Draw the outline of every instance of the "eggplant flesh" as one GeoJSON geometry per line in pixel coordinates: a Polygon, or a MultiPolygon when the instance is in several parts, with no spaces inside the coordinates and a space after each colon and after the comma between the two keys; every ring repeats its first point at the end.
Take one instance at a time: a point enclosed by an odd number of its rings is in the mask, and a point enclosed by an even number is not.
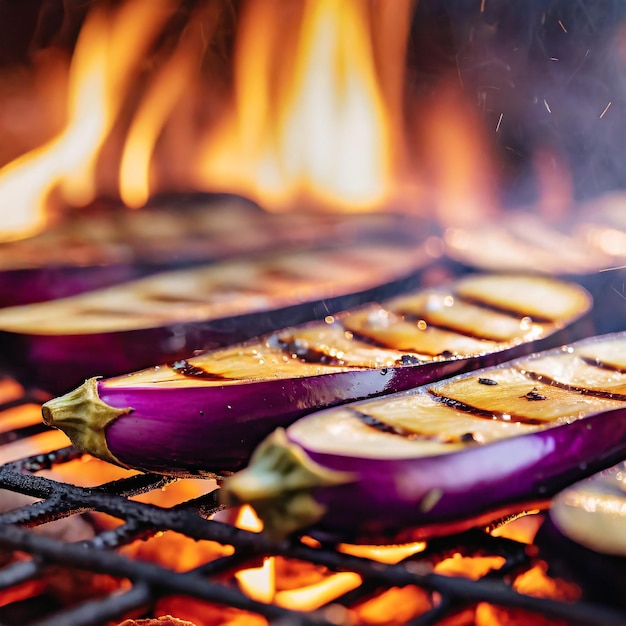
{"type": "Polygon", "coordinates": [[[351,540],[417,540],[468,527],[537,505],[575,481],[609,466],[626,456],[626,332],[595,338],[392,395],[314,413],[271,435],[253,454],[249,467],[225,480],[222,500],[228,504],[249,503],[255,508],[269,534],[280,537],[296,531],[312,530],[318,535],[351,540]]]}
{"type": "Polygon", "coordinates": [[[557,528],[568,538],[585,547],[600,553],[624,557],[626,556],[626,463],[622,462],[614,466],[567,488],[555,497],[551,506],[550,515],[557,528]]]}
{"type": "Polygon", "coordinates": [[[44,404],[44,420],[66,432],[77,448],[124,466],[166,474],[191,475],[230,472],[244,467],[254,447],[275,428],[286,425],[313,410],[413,387],[463,370],[530,351],[540,341],[558,341],[558,331],[585,313],[590,303],[585,291],[574,285],[534,276],[472,275],[436,289],[427,289],[345,312],[317,322],[281,330],[259,340],[215,350],[122,376],[101,380],[90,379],[77,390],[44,404]]]}
{"type": "Polygon", "coordinates": [[[414,286],[429,259],[422,247],[411,245],[390,245],[381,243],[362,247],[329,248],[268,255],[157,274],[150,277],[64,299],[0,310],[0,341],[5,355],[11,355],[5,366],[26,385],[39,387],[54,394],[64,392],[92,375],[112,376],[165,361],[191,355],[196,351],[234,343],[292,324],[322,317],[343,308],[395,293],[407,285],[414,286]]]}

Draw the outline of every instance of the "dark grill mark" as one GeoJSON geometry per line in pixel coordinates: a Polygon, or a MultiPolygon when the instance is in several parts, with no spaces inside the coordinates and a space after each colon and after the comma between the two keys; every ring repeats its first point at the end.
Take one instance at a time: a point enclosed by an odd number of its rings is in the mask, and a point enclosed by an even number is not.
{"type": "Polygon", "coordinates": [[[547,399],[545,395],[541,394],[538,392],[536,387],[534,387],[531,391],[527,392],[523,397],[530,401],[542,401],[547,399]]]}
{"type": "Polygon", "coordinates": [[[483,385],[492,386],[498,385],[498,382],[495,380],[487,378],[482,378],[482,377],[478,379],[478,382],[483,385]]]}
{"type": "MultiPolygon", "coordinates": [[[[426,312],[418,314],[411,312],[400,310],[396,312],[403,316],[406,321],[416,323],[422,320],[426,322],[429,327],[440,330],[453,333],[474,339],[485,341],[483,340],[498,342],[508,341],[508,339],[492,335],[472,331],[466,328],[458,328],[451,324],[436,323],[431,320],[426,312]]],[[[518,314],[515,318],[521,320],[518,314]]]]}
{"type": "Polygon", "coordinates": [[[351,414],[366,425],[380,432],[400,436],[410,440],[433,441],[437,441],[443,443],[455,443],[459,442],[466,443],[476,443],[473,433],[465,433],[459,437],[455,436],[445,437],[444,433],[434,436],[420,433],[389,424],[372,415],[353,409],[349,409],[351,414]]]}
{"type": "Polygon", "coordinates": [[[413,365],[417,365],[424,361],[417,356],[412,354],[405,354],[395,362],[402,366],[413,365]]]}
{"type": "Polygon", "coordinates": [[[413,433],[405,429],[390,425],[373,416],[354,409],[350,409],[350,412],[357,418],[365,424],[381,432],[394,434],[409,438],[413,433]]]}
{"type": "Polygon", "coordinates": [[[297,358],[306,363],[316,363],[335,366],[343,366],[347,367],[343,361],[332,356],[321,350],[313,348],[307,342],[296,337],[278,337],[277,335],[276,340],[279,348],[288,355],[296,355],[297,358]]]}
{"type": "Polygon", "coordinates": [[[455,293],[454,297],[460,301],[478,306],[487,310],[517,318],[530,317],[536,323],[553,323],[555,320],[549,317],[535,313],[536,314],[530,315],[527,311],[518,310],[489,302],[477,297],[463,296],[455,293]]]}
{"type": "MultiPolygon", "coordinates": [[[[351,333],[354,339],[370,346],[381,349],[402,350],[392,342],[385,342],[378,338],[372,337],[364,332],[355,330],[348,328],[347,330],[351,333]]],[[[450,351],[444,350],[443,352],[427,353],[426,350],[420,349],[419,352],[425,357],[421,359],[413,354],[404,355],[398,360],[398,365],[410,365],[417,364],[421,362],[429,362],[429,357],[435,357],[440,356],[446,358],[450,358],[454,355],[450,351]],[[411,362],[404,362],[405,358],[411,362]]],[[[406,348],[401,351],[417,351],[416,349],[406,348]]]]}
{"type": "Polygon", "coordinates": [[[626,369],[623,368],[616,365],[600,361],[599,359],[595,359],[579,355],[579,357],[585,364],[602,369],[616,372],[626,374],[626,369]]]}
{"type": "Polygon", "coordinates": [[[524,370],[525,375],[532,380],[540,381],[551,386],[585,395],[599,398],[626,401],[626,394],[621,394],[603,390],[596,390],[569,384],[558,381],[544,374],[539,374],[535,372],[524,370]]]}
{"type": "Polygon", "coordinates": [[[487,410],[467,404],[461,401],[438,394],[435,389],[429,387],[428,393],[435,401],[440,402],[456,410],[470,414],[474,416],[490,420],[497,420],[505,422],[516,423],[514,422],[530,425],[538,425],[545,424],[545,421],[514,414],[487,410]],[[510,416],[504,420],[504,415],[510,416]]]}
{"type": "Polygon", "coordinates": [[[178,374],[188,378],[199,379],[218,382],[221,381],[228,381],[233,379],[225,376],[209,372],[202,368],[192,364],[185,360],[180,360],[168,365],[172,368],[172,370],[178,374]]]}

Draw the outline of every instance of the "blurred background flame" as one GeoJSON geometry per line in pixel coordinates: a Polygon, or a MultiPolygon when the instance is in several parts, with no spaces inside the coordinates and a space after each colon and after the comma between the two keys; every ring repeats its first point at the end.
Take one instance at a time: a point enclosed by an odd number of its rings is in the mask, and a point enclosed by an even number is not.
{"type": "Polygon", "coordinates": [[[515,7],[502,0],[466,1],[296,0],[287,4],[278,0],[127,0],[123,2],[64,0],[0,0],[0,225],[4,239],[24,237],[44,228],[69,209],[86,206],[104,196],[136,209],[163,192],[225,192],[245,195],[272,211],[300,210],[365,211],[394,209],[435,216],[443,224],[473,223],[493,217],[504,205],[532,203],[548,216],[562,216],[578,200],[624,185],[625,140],[619,121],[625,109],[626,8],[615,0],[568,2],[561,0],[515,7]]]}

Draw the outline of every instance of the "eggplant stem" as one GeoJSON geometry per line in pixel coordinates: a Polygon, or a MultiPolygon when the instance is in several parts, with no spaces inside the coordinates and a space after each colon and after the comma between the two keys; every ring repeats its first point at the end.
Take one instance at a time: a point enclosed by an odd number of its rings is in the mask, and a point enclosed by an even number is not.
{"type": "Polygon", "coordinates": [[[249,503],[262,521],[266,533],[274,539],[282,539],[294,532],[312,525],[324,515],[325,507],[316,501],[313,491],[318,487],[336,486],[356,481],[356,475],[328,469],[314,462],[300,446],[288,440],[284,429],[278,429],[264,440],[254,453],[247,468],[225,479],[220,492],[221,502],[227,506],[237,506],[243,503],[249,503]]]}
{"type": "Polygon", "coordinates": [[[45,424],[57,428],[65,433],[70,439],[75,448],[82,452],[86,452],[103,460],[128,468],[112,454],[107,445],[105,430],[108,425],[120,416],[132,412],[131,407],[121,409],[110,406],[101,399],[98,394],[98,376],[86,380],[84,384],[64,395],[53,399],[43,404],[42,409],[43,420],[45,424]]]}

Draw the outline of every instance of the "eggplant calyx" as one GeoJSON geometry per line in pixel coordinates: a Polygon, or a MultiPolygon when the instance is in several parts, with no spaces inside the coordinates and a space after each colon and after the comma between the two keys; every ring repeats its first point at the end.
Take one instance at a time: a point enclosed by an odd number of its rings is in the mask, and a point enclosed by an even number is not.
{"type": "Polygon", "coordinates": [[[125,467],[110,451],[107,444],[105,433],[106,427],[119,416],[130,413],[133,409],[129,407],[120,409],[110,406],[101,399],[98,394],[97,376],[86,380],[83,384],[74,390],[62,396],[53,399],[43,404],[42,409],[43,420],[45,424],[62,430],[70,439],[75,448],[82,452],[86,452],[103,460],[125,467]]]}
{"type": "Polygon", "coordinates": [[[313,492],[318,487],[336,486],[355,481],[357,477],[351,473],[330,470],[316,463],[309,457],[300,446],[288,440],[284,429],[278,429],[263,441],[253,455],[247,468],[225,479],[220,494],[221,502],[227,506],[237,506],[246,503],[253,507],[263,523],[265,532],[274,539],[282,539],[294,532],[312,525],[322,517],[326,508],[316,501],[313,492]]]}

